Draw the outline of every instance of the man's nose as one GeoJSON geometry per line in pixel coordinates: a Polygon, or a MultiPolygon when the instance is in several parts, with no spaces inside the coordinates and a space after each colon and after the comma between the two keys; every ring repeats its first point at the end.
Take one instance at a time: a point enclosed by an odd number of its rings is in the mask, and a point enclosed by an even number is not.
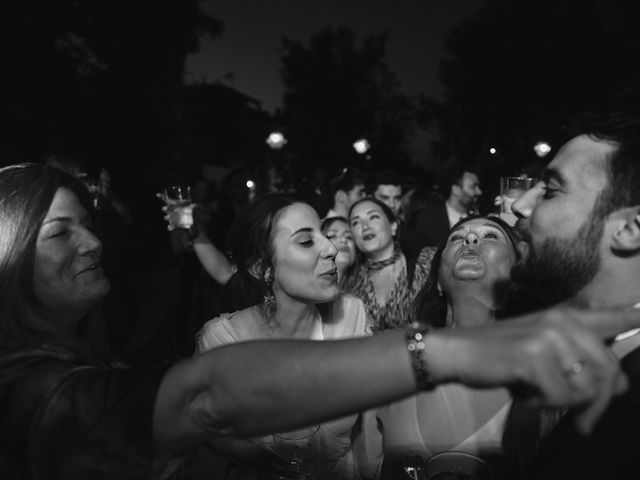
{"type": "Polygon", "coordinates": [[[465,246],[466,245],[475,245],[479,244],[479,239],[478,235],[474,232],[469,231],[465,236],[464,241],[465,246]]]}
{"type": "Polygon", "coordinates": [[[534,187],[529,189],[512,203],[511,208],[512,212],[519,218],[530,218],[533,208],[535,204],[538,193],[538,187],[534,187]]]}

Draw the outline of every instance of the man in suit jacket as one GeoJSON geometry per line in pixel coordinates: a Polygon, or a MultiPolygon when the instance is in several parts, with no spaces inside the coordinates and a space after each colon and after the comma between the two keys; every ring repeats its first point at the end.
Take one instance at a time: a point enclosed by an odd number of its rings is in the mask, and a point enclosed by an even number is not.
{"type": "Polygon", "coordinates": [[[437,202],[431,208],[427,208],[415,214],[411,227],[426,240],[424,246],[437,246],[446,236],[450,228],[462,218],[472,213],[477,213],[478,200],[482,194],[478,175],[465,166],[456,165],[449,169],[443,183],[449,197],[443,202],[437,202]]]}
{"type": "MultiPolygon", "coordinates": [[[[638,114],[608,112],[606,116],[594,115],[582,116],[574,137],[564,145],[543,172],[541,181],[513,204],[512,208],[519,217],[518,226],[529,235],[529,253],[526,260],[514,267],[513,279],[530,287],[538,297],[547,304],[565,302],[587,308],[611,308],[628,309],[640,306],[640,161],[640,119],[638,114]]],[[[625,472],[632,472],[633,479],[640,476],[636,440],[640,430],[640,334],[636,329],[612,339],[611,352],[620,362],[630,381],[630,388],[610,405],[590,434],[573,420],[574,410],[570,411],[544,442],[532,465],[529,478],[559,479],[572,478],[586,479],[625,478],[625,472]]],[[[576,382],[582,382],[590,375],[589,366],[579,358],[565,358],[566,370],[560,373],[576,382]]]]}

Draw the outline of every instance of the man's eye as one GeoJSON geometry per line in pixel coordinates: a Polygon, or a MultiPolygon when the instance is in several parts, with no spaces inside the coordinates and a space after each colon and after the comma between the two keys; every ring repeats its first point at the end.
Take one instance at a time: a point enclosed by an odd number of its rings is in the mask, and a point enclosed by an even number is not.
{"type": "Polygon", "coordinates": [[[557,194],[557,190],[549,187],[545,187],[545,192],[544,190],[543,198],[548,199],[553,197],[557,194]]]}
{"type": "Polygon", "coordinates": [[[498,239],[499,237],[499,235],[497,233],[493,232],[488,232],[485,234],[485,238],[489,238],[498,239]]]}
{"type": "Polygon", "coordinates": [[[458,241],[463,239],[463,236],[459,234],[455,234],[455,235],[450,236],[449,241],[452,242],[458,241]]]}

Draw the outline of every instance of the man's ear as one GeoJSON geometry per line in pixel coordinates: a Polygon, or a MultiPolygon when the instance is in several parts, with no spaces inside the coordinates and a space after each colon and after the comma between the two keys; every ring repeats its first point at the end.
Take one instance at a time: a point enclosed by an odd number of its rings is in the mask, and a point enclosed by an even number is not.
{"type": "Polygon", "coordinates": [[[338,190],[335,194],[334,198],[335,204],[344,204],[346,201],[347,196],[346,192],[342,190],[338,190]]]}
{"type": "Polygon", "coordinates": [[[450,192],[450,196],[459,197],[461,193],[461,189],[460,185],[456,184],[453,184],[451,187],[450,192]]]}
{"type": "Polygon", "coordinates": [[[611,235],[611,245],[614,250],[626,251],[630,252],[640,250],[640,205],[623,208],[616,211],[609,216],[609,222],[613,222],[613,227],[611,235]]]}

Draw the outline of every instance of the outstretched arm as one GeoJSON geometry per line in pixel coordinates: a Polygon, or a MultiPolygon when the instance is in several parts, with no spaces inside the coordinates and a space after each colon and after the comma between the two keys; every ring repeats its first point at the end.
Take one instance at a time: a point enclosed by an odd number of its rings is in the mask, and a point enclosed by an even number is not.
{"type": "Polygon", "coordinates": [[[416,388],[410,364],[403,332],[395,332],[362,339],[320,342],[287,340],[255,341],[229,345],[210,350],[175,366],[168,372],[159,390],[154,419],[156,438],[160,451],[179,449],[181,445],[200,441],[212,435],[252,436],[277,431],[283,431],[352,413],[364,408],[397,399],[415,392],[416,388]]]}
{"type": "MultiPolygon", "coordinates": [[[[157,396],[154,414],[154,438],[159,454],[171,453],[210,437],[219,435],[250,436],[291,429],[356,412],[408,396],[417,390],[404,332],[394,331],[367,338],[323,342],[287,340],[257,341],[223,346],[179,363],[170,369],[163,380],[157,396]]],[[[586,312],[561,307],[485,327],[435,330],[426,335],[423,356],[435,383],[459,382],[476,387],[507,386],[528,398],[532,404],[556,407],[578,406],[583,410],[578,420],[585,431],[591,428],[612,397],[626,388],[626,379],[603,341],[632,328],[640,326],[640,311],[609,312],[586,312]],[[569,373],[577,361],[584,367],[580,373],[569,373]]]]}

